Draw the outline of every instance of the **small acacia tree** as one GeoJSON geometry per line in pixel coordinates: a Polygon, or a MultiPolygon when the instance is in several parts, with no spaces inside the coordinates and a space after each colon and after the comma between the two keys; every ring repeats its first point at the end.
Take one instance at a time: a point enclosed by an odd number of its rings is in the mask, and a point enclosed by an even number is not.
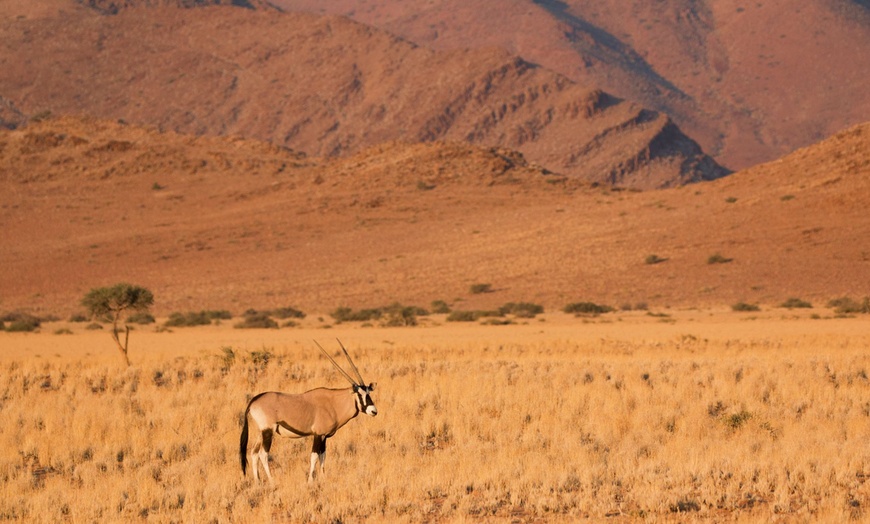
{"type": "Polygon", "coordinates": [[[128,345],[130,328],[125,322],[125,339],[122,345],[119,336],[119,322],[127,315],[133,312],[147,312],[154,301],[153,293],[145,288],[125,283],[120,283],[110,287],[95,288],[89,291],[82,300],[82,305],[87,308],[90,313],[94,318],[106,321],[111,321],[113,325],[112,335],[128,366],[130,362],[128,355],[128,345]]]}

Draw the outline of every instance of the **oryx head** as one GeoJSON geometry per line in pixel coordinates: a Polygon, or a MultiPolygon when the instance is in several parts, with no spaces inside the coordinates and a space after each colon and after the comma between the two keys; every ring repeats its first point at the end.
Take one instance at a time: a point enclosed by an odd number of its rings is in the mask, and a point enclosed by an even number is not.
{"type": "Polygon", "coordinates": [[[352,390],[355,395],[356,405],[358,410],[370,416],[377,416],[377,409],[370,394],[374,389],[377,383],[369,383],[367,386],[360,373],[342,343],[337,339],[340,346],[351,368],[356,375],[356,379],[352,378],[346,371],[342,369],[320,344],[315,341],[315,343],[321,351],[330,361],[334,366],[352,385],[352,390]]]}

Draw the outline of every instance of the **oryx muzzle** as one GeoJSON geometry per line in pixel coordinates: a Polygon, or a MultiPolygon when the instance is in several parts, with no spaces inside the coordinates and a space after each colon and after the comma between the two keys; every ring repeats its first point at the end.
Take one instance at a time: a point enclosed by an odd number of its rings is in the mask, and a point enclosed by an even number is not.
{"type": "Polygon", "coordinates": [[[313,437],[308,481],[313,482],[316,463],[320,463],[320,475],[323,474],[327,439],[331,437],[343,426],[361,412],[371,416],[378,415],[371,395],[376,383],[366,384],[343,344],[339,344],[356,378],[351,377],[315,340],[316,345],[342,375],[351,383],[351,387],[342,389],[316,388],[300,394],[292,394],[277,392],[264,392],[253,397],[246,408],[240,440],[240,458],[243,475],[247,472],[247,462],[251,463],[254,479],[259,480],[258,463],[262,465],[267,477],[272,480],[268,462],[268,455],[274,435],[293,438],[313,437]],[[251,433],[249,438],[249,425],[251,433]]]}

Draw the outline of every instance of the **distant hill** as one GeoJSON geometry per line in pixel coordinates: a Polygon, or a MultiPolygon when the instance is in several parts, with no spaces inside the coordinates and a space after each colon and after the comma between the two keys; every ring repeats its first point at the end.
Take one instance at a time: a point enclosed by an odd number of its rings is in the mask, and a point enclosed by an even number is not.
{"type": "Polygon", "coordinates": [[[705,184],[648,192],[621,191],[582,183],[535,166],[514,150],[475,147],[460,142],[384,143],[342,158],[314,158],[273,144],[235,137],[192,136],[104,120],[66,117],[33,121],[14,130],[0,129],[0,311],[24,309],[41,314],[67,315],[79,310],[78,301],[90,288],[128,280],[154,290],[158,315],[180,310],[270,308],[292,305],[310,312],[327,312],[339,306],[376,307],[395,302],[425,306],[440,299],[464,308],[493,308],[510,301],[533,301],[551,310],[576,301],[657,308],[725,305],[743,301],[772,307],[793,296],[821,305],[831,298],[870,296],[870,213],[870,123],[854,127],[782,159],[705,184]],[[492,293],[471,294],[471,285],[491,283],[492,293]]]}
{"type": "Polygon", "coordinates": [[[593,85],[613,94],[667,114],[720,163],[736,170],[777,158],[799,147],[814,143],[845,127],[870,120],[870,3],[856,0],[771,0],[747,3],[706,0],[506,0],[410,0],[401,2],[382,0],[271,0],[272,4],[286,9],[345,15],[439,50],[499,47],[562,74],[582,84],[593,85]]]}
{"type": "Polygon", "coordinates": [[[718,165],[666,115],[614,97],[594,87],[583,86],[496,48],[435,52],[376,29],[338,17],[237,8],[251,3],[184,9],[164,4],[194,5],[207,2],[160,2],[158,8],[136,8],[153,2],[93,0],[63,4],[54,0],[58,12],[11,16],[0,27],[0,93],[25,113],[86,114],[193,134],[238,135],[266,140],[317,156],[346,156],[386,141],[462,141],[479,146],[517,149],[530,161],[553,171],[591,182],[643,189],[666,187],[721,177],[728,172],[718,165]]]}

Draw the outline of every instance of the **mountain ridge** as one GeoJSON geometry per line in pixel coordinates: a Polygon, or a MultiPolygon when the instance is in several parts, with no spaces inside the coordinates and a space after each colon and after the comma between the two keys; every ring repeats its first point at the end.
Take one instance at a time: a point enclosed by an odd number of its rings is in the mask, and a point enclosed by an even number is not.
{"type": "Polygon", "coordinates": [[[194,134],[236,134],[270,141],[318,156],[345,155],[390,140],[460,140],[481,146],[520,149],[528,159],[552,170],[589,181],[645,189],[719,178],[727,173],[686,136],[674,129],[666,116],[575,83],[499,49],[435,52],[371,27],[341,18],[217,6],[183,9],[161,6],[148,9],[125,8],[113,15],[101,15],[86,9],[53,21],[20,19],[6,21],[0,63],[10,74],[0,79],[0,93],[27,113],[90,114],[194,134]],[[673,141],[668,147],[655,147],[657,155],[641,153],[653,139],[673,141]],[[587,163],[583,150],[596,152],[587,163]]]}

